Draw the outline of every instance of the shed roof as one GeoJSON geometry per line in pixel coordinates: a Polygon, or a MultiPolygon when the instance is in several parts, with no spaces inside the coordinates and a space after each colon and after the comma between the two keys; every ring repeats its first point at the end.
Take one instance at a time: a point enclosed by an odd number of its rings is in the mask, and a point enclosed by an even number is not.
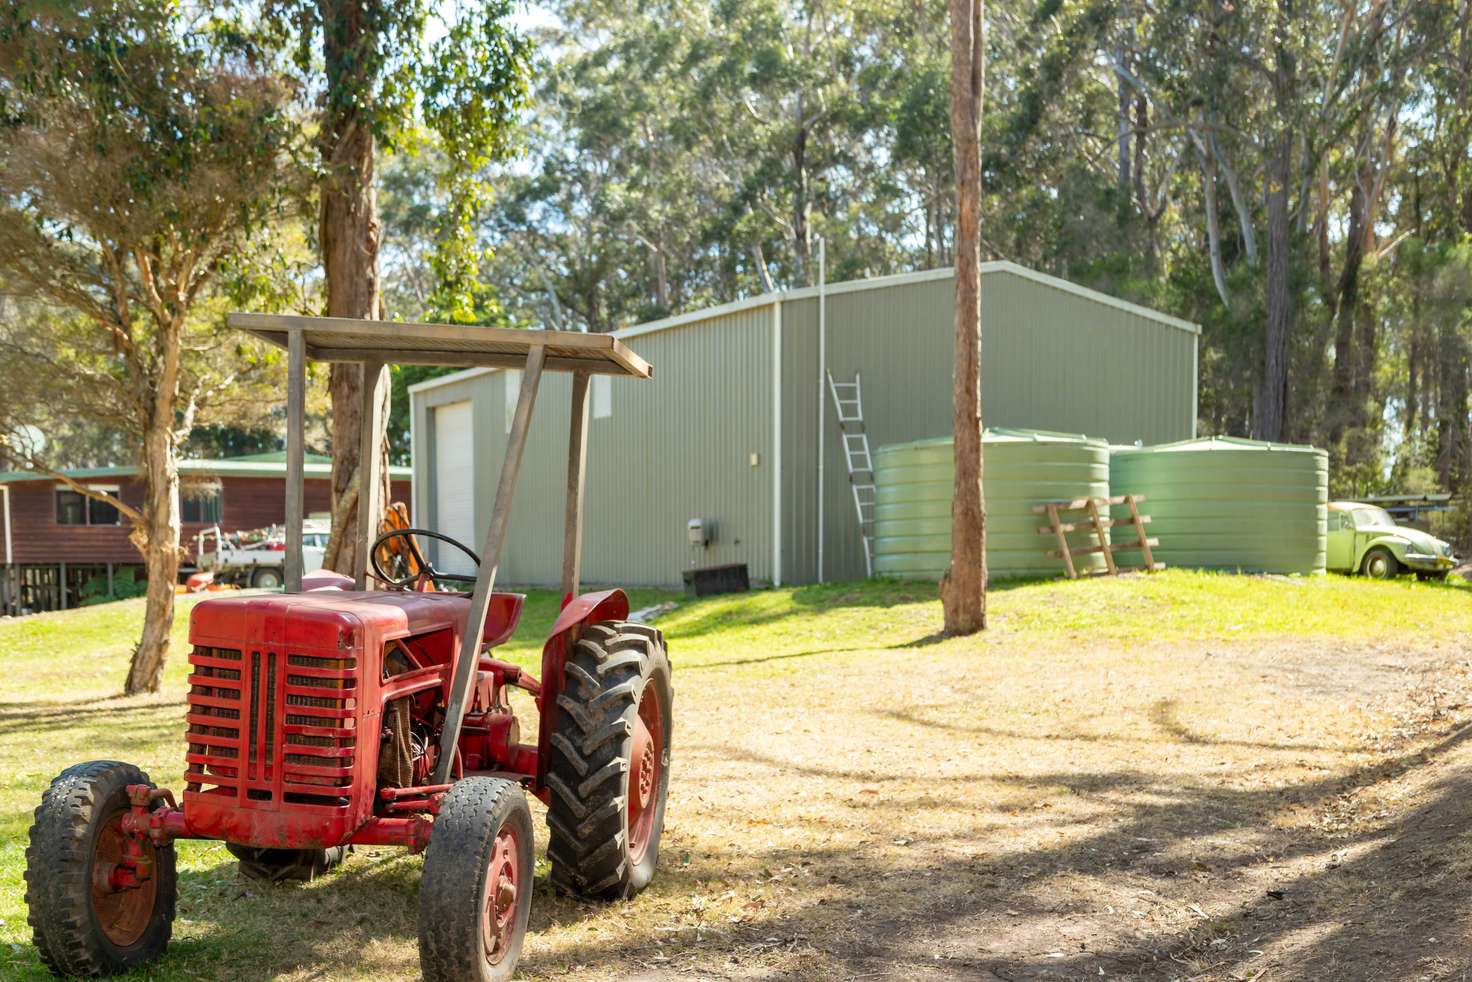
{"type": "MultiPolygon", "coordinates": [[[[830,296],[927,282],[952,277],[953,267],[935,269],[826,284],[823,288],[815,286],[771,292],[619,329],[604,335],[582,335],[590,337],[602,336],[626,339],[705,321],[726,315],[779,303],[813,298],[824,292],[830,296]]],[[[1005,260],[982,263],[981,273],[1004,272],[1108,306],[1124,310],[1194,335],[1200,335],[1200,325],[1005,260]]],[[[423,381],[408,387],[411,394],[498,371],[497,367],[474,367],[423,381]]]]}

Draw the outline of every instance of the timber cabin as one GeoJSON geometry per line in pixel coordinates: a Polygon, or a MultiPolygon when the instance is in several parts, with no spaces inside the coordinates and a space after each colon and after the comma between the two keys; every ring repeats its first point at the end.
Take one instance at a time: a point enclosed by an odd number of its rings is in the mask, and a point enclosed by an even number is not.
{"type": "MultiPolygon", "coordinates": [[[[114,507],[83,495],[52,478],[28,472],[0,472],[0,560],[0,614],[65,609],[78,605],[90,580],[93,591],[110,592],[114,577],[126,570],[142,578],[142,557],[129,540],[131,528],[114,507]]],[[[276,452],[213,460],[180,461],[183,560],[180,573],[192,570],[197,533],[216,524],[225,532],[256,529],[284,523],[285,454],[276,452]]],[[[141,508],[145,490],[135,465],[64,470],[72,480],[119,496],[125,504],[141,508]]],[[[305,512],[325,515],[330,509],[330,457],[308,454],[305,466],[305,512]]],[[[409,467],[391,468],[393,501],[410,501],[409,467]]]]}

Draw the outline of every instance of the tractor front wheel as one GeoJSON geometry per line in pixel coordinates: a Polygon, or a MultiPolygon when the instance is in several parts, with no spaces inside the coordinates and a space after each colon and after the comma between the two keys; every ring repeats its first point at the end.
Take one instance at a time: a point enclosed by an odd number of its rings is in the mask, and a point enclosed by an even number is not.
{"type": "Polygon", "coordinates": [[[620,899],[633,896],[649,884],[655,871],[668,787],[673,696],[670,664],[661,632],[644,624],[606,622],[587,626],[565,662],[563,686],[557,700],[547,781],[551,794],[546,815],[551,834],[548,849],[553,884],[564,890],[593,898],[620,899]]]}
{"type": "Polygon", "coordinates": [[[418,926],[422,977],[428,982],[501,982],[512,978],[522,947],[529,915],[534,875],[533,832],[530,809],[519,785],[499,778],[469,777],[455,783],[443,800],[433,826],[422,875],[418,926]]]}
{"type": "Polygon", "coordinates": [[[170,941],[177,894],[174,846],[157,846],[149,838],[129,836],[121,824],[131,808],[128,785],[152,785],[147,775],[134,765],[113,761],[94,761],[70,767],[54,779],[34,813],[26,856],[25,880],[29,922],[41,960],[57,975],[96,976],[118,974],[161,957],[170,941]]]}

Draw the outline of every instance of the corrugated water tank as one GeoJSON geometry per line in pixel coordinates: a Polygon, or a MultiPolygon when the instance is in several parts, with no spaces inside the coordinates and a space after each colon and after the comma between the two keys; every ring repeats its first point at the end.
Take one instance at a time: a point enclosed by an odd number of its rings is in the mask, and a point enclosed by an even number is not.
{"type": "Polygon", "coordinates": [[[1113,494],[1143,494],[1147,500],[1140,510],[1152,517],[1149,533],[1161,541],[1154,557],[1168,566],[1281,573],[1315,573],[1325,569],[1328,472],[1327,452],[1312,447],[1230,438],[1205,438],[1142,448],[1115,448],[1111,454],[1110,485],[1113,494]]]}
{"type": "MultiPolygon", "coordinates": [[[[1076,435],[1013,429],[991,429],[983,436],[983,486],[987,515],[987,558],[989,575],[994,578],[1059,575],[1063,569],[1061,561],[1043,557],[1056,543],[1037,532],[1048,520],[1031,509],[1041,501],[1109,496],[1109,451],[1106,442],[1076,435]]],[[[875,453],[876,503],[874,571],[875,575],[938,580],[949,564],[953,476],[952,438],[940,438],[879,447],[875,453]]],[[[1104,558],[1097,553],[1075,558],[1080,571],[1104,567],[1104,558]]],[[[1092,535],[1079,533],[1069,536],[1075,548],[1095,545],[1092,535]]]]}

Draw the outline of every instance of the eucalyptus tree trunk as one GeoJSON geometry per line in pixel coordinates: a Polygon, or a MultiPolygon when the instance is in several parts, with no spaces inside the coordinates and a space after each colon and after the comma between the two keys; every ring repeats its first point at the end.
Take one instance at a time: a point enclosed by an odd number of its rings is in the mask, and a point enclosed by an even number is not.
{"type": "Polygon", "coordinates": [[[158,375],[143,440],[142,469],[146,491],[141,523],[135,523],[129,538],[143,556],[147,581],[143,632],[132,656],[124,693],[128,695],[157,691],[169,651],[175,611],[176,588],[180,558],[180,516],[178,463],[174,432],[180,368],[180,336],[182,322],[159,325],[158,349],[159,354],[158,375]]]}
{"type": "Polygon", "coordinates": [[[1294,15],[1292,0],[1277,0],[1275,59],[1272,84],[1279,123],[1268,153],[1267,227],[1266,310],[1263,358],[1256,396],[1254,427],[1258,438],[1274,441],[1283,440],[1287,413],[1288,340],[1293,318],[1291,287],[1291,222],[1289,196],[1292,185],[1295,135],[1293,116],[1296,87],[1296,59],[1287,46],[1288,27],[1294,15]]]}
{"type": "MultiPolygon", "coordinates": [[[[367,32],[365,9],[375,0],[320,0],[323,29],[323,51],[328,90],[319,146],[325,170],[320,197],[320,244],[327,288],[327,316],[367,319],[378,318],[381,309],[379,268],[380,226],[376,206],[374,151],[369,90],[372,81],[363,76],[364,47],[377,42],[367,32]]],[[[352,576],[364,560],[359,554],[357,491],[362,424],[362,370],[358,364],[335,363],[331,366],[329,385],[332,408],[332,528],[323,566],[352,576]]],[[[390,501],[387,468],[381,474],[381,501],[390,501]]],[[[381,447],[386,437],[386,413],[385,428],[379,437],[381,447]]]]}
{"type": "Polygon", "coordinates": [[[1356,351],[1355,340],[1356,320],[1360,313],[1359,281],[1364,258],[1366,203],[1362,180],[1356,180],[1351,190],[1343,267],[1338,283],[1336,307],[1336,325],[1331,395],[1328,409],[1329,417],[1328,443],[1337,463],[1343,463],[1342,446],[1346,430],[1355,421],[1356,413],[1352,405],[1357,375],[1357,363],[1362,355],[1356,351]]]}
{"type": "Polygon", "coordinates": [[[1291,154],[1291,135],[1280,136],[1271,164],[1267,200],[1268,252],[1266,274],[1266,310],[1263,361],[1255,417],[1256,435],[1261,439],[1275,441],[1282,440],[1286,415],[1288,336],[1291,316],[1290,273],[1290,221],[1288,205],[1288,159],[1291,154]]]}
{"type": "Polygon", "coordinates": [[[126,695],[157,691],[160,687],[162,671],[168,656],[175,613],[176,590],[180,560],[180,516],[177,456],[169,433],[150,432],[146,437],[143,463],[146,482],[143,525],[134,529],[132,536],[144,559],[147,582],[143,631],[132,658],[125,688],[126,695]]]}
{"type": "Polygon", "coordinates": [[[980,233],[980,128],[983,99],[985,51],[984,0],[950,0],[952,71],[950,98],[957,208],[954,272],[955,296],[953,390],[954,461],[951,563],[941,582],[945,632],[949,634],[972,634],[986,627],[985,511],[982,484],[980,233]]]}

